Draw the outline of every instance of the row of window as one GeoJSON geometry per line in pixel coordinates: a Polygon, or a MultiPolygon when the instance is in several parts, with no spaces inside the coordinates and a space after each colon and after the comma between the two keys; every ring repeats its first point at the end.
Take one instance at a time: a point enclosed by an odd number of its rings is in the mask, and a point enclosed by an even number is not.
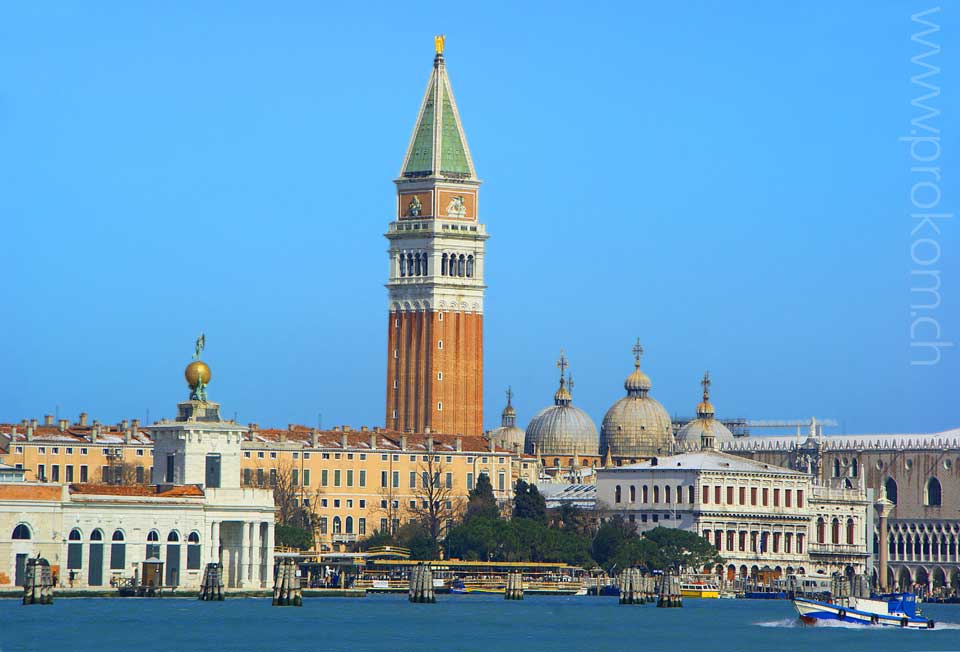
{"type": "MultiPolygon", "coordinates": [[[[830,544],[841,544],[841,523],[839,518],[834,517],[831,522],[830,533],[830,544]]],[[[826,542],[826,520],[822,517],[818,517],[816,528],[817,536],[817,542],[822,544],[826,542]]],[[[855,522],[853,518],[848,518],[846,522],[846,544],[853,545],[855,541],[855,522]]]]}
{"type": "MultiPolygon", "coordinates": [[[[147,468],[142,466],[130,467],[105,465],[100,468],[100,482],[107,484],[120,484],[134,482],[138,484],[144,484],[150,481],[152,474],[152,467],[147,468]]],[[[74,465],[62,465],[63,473],[62,481],[66,483],[80,482],[85,483],[90,481],[89,465],[80,465],[77,474],[74,465]]],[[[56,483],[61,482],[61,465],[55,464],[38,464],[36,470],[36,477],[38,481],[56,483]]],[[[16,468],[22,468],[19,463],[16,468]]]]}
{"type": "Polygon", "coordinates": [[[796,553],[802,554],[804,550],[804,534],[787,532],[764,532],[740,530],[718,530],[705,529],[702,536],[711,543],[721,552],[750,552],[760,554],[771,552],[775,554],[782,552],[792,554],[795,540],[796,553]]]}
{"type": "MultiPolygon", "coordinates": [[[[924,487],[923,504],[927,506],[938,507],[942,506],[942,486],[938,478],[934,477],[930,477],[924,487]]],[[[884,483],[884,487],[887,499],[897,505],[898,497],[898,486],[896,482],[892,477],[888,477],[884,483]]]]}
{"type": "MultiPolygon", "coordinates": [[[[332,520],[332,534],[354,534],[354,519],[351,515],[342,519],[340,516],[334,516],[332,520]]],[[[360,517],[356,519],[357,535],[366,535],[366,518],[360,517]]],[[[319,526],[320,534],[328,534],[328,517],[322,515],[319,520],[319,526]]]]}
{"type": "MultiPolygon", "coordinates": [[[[475,272],[475,263],[473,254],[465,254],[443,253],[441,257],[441,264],[440,275],[454,277],[473,277],[475,272]]],[[[398,268],[400,277],[428,276],[430,272],[429,267],[429,255],[424,252],[400,252],[397,257],[398,268]]]]}
{"type": "Polygon", "coordinates": [[[712,499],[713,504],[722,505],[756,506],[759,504],[763,506],[770,506],[772,496],[772,507],[781,507],[781,495],[783,498],[783,506],[789,508],[793,507],[795,495],[796,508],[804,508],[804,489],[785,489],[764,487],[760,488],[756,487],[711,486],[703,485],[702,490],[702,504],[710,504],[712,499]]]}
{"type": "MultiPolygon", "coordinates": [[[[397,471],[389,472],[384,469],[381,473],[380,488],[400,488],[401,472],[397,471]]],[[[422,488],[430,487],[430,473],[424,472],[409,471],[407,488],[416,488],[418,476],[422,488]]],[[[506,491],[506,476],[505,472],[498,472],[497,477],[497,490],[506,491]]],[[[443,486],[448,489],[454,488],[453,473],[444,473],[443,486]]],[[[474,489],[474,473],[469,471],[466,475],[466,487],[469,491],[474,489]]],[[[435,473],[432,486],[437,487],[441,486],[440,473],[435,473]]],[[[481,470],[480,475],[489,475],[481,470]]]]}
{"type": "MultiPolygon", "coordinates": [[[[100,449],[103,455],[123,455],[123,448],[114,448],[104,447],[100,449]]],[[[153,453],[152,449],[145,449],[139,448],[135,450],[135,456],[143,456],[148,452],[152,457],[153,453]]],[[[44,455],[48,453],[46,446],[37,446],[37,454],[44,455]]],[[[60,455],[60,447],[50,447],[49,455],[60,455]]],[[[74,455],[74,447],[64,447],[64,454],[69,455],[74,455]]],[[[78,453],[82,456],[88,455],[89,449],[86,447],[80,447],[78,453]]],[[[15,453],[19,454],[23,454],[24,450],[24,446],[15,446],[15,453]]]]}
{"type": "MultiPolygon", "coordinates": [[[[640,487],[640,502],[645,504],[650,503],[661,503],[661,486],[655,484],[652,488],[645,484],[640,487]]],[[[673,486],[665,485],[662,489],[663,503],[673,503],[675,497],[678,504],[684,503],[684,491],[682,485],[677,485],[675,495],[673,491],[673,486]]],[[[638,494],[636,485],[629,485],[628,490],[629,503],[638,503],[638,494]]],[[[620,484],[615,486],[615,503],[625,502],[623,489],[620,484]]],[[[695,495],[693,485],[688,485],[687,490],[687,502],[693,504],[695,495]]]]}

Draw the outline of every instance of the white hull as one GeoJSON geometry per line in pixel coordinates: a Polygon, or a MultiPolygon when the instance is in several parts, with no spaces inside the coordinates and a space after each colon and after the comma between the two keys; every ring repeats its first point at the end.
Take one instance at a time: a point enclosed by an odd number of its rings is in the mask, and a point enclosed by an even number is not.
{"type": "MultiPolygon", "coordinates": [[[[879,609],[872,611],[865,610],[863,604],[846,606],[841,604],[833,604],[797,598],[793,602],[802,621],[807,624],[815,624],[820,621],[846,622],[856,624],[874,626],[885,626],[902,628],[929,629],[933,628],[933,621],[917,617],[911,618],[903,614],[880,613],[879,609]]],[[[869,601],[871,605],[884,603],[869,601]]]]}

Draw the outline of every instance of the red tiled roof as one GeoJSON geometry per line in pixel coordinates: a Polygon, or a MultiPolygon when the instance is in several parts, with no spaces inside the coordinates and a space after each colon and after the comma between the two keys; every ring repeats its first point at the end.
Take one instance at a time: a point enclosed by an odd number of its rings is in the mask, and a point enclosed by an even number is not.
{"type": "Polygon", "coordinates": [[[180,485],[176,486],[158,485],[115,485],[93,484],[70,484],[69,489],[71,494],[82,494],[118,496],[171,497],[204,497],[204,491],[197,485],[180,485]]]}
{"type": "MultiPolygon", "coordinates": [[[[434,451],[455,451],[457,435],[441,433],[403,433],[385,430],[373,431],[362,431],[322,430],[317,433],[318,443],[316,448],[342,448],[343,438],[346,437],[346,449],[370,449],[371,437],[375,437],[376,449],[400,450],[401,437],[406,437],[406,451],[427,451],[427,438],[432,438],[434,451]]],[[[253,442],[277,443],[283,440],[309,446],[312,440],[312,428],[295,425],[287,429],[261,429],[254,432],[253,442]]],[[[489,452],[489,441],[481,436],[460,435],[462,450],[468,452],[489,452]]],[[[501,453],[512,452],[507,449],[497,446],[494,451],[501,453]]]]}
{"type": "Polygon", "coordinates": [[[28,500],[51,501],[60,501],[62,493],[60,485],[32,484],[8,483],[0,483],[0,500],[28,500]]]}

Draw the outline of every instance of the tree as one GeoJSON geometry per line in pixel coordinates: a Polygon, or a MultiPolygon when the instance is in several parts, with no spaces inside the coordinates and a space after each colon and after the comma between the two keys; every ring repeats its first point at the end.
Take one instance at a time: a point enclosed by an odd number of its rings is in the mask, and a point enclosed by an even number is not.
{"type": "Polygon", "coordinates": [[[419,482],[414,492],[414,500],[411,504],[410,510],[424,527],[435,546],[440,539],[441,531],[445,525],[453,519],[456,494],[453,488],[452,473],[448,473],[439,456],[426,455],[427,460],[421,463],[419,469],[419,482]]]}
{"type": "Polygon", "coordinates": [[[540,493],[535,484],[529,484],[521,479],[516,482],[513,513],[514,518],[524,518],[545,524],[547,519],[546,503],[544,498],[540,493]]]}
{"type": "Polygon", "coordinates": [[[600,565],[609,571],[615,564],[615,556],[624,545],[631,542],[638,542],[640,538],[632,525],[628,523],[620,516],[616,516],[607,520],[601,525],[592,541],[591,550],[592,557],[600,565]]]}
{"type": "MultiPolygon", "coordinates": [[[[302,486],[302,478],[299,469],[295,469],[291,463],[270,471],[270,478],[276,510],[276,518],[278,526],[284,526],[297,529],[307,533],[311,542],[311,548],[314,538],[314,533],[319,524],[319,497],[322,493],[319,488],[310,488],[302,486]]],[[[291,531],[290,535],[294,540],[298,536],[291,531]]]]}
{"type": "Polygon", "coordinates": [[[314,539],[312,533],[306,529],[289,525],[277,524],[275,528],[275,539],[276,545],[304,550],[308,550],[312,548],[314,539]]]}
{"type": "Polygon", "coordinates": [[[711,567],[724,562],[715,547],[696,533],[674,528],[657,527],[645,533],[643,541],[649,541],[655,547],[651,548],[654,552],[647,561],[647,565],[653,569],[662,570],[669,570],[700,569],[707,565],[711,567]]]}
{"type": "Polygon", "coordinates": [[[469,520],[479,517],[494,519],[499,519],[499,507],[493,492],[491,481],[486,473],[481,473],[478,478],[474,489],[469,492],[465,520],[469,520]]]}

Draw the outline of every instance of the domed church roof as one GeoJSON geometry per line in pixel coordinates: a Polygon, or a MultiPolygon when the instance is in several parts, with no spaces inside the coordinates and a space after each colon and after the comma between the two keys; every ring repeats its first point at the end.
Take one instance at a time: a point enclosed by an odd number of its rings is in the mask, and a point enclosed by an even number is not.
{"type": "Polygon", "coordinates": [[[627,395],[619,400],[607,411],[601,426],[600,446],[601,454],[616,457],[636,459],[664,454],[671,450],[673,443],[671,418],[660,403],[648,395],[651,385],[650,379],[640,368],[640,358],[644,350],[638,340],[633,349],[635,361],[635,369],[627,378],[624,384],[627,395]]]}
{"type": "Polygon", "coordinates": [[[489,439],[493,441],[500,447],[510,450],[522,450],[525,443],[525,435],[524,431],[516,426],[516,411],[512,405],[512,389],[508,387],[507,394],[507,404],[502,413],[501,427],[495,429],[489,433],[489,439]]]}
{"type": "Polygon", "coordinates": [[[719,447],[722,443],[734,442],[734,435],[724,424],[714,418],[715,411],[710,401],[709,388],[712,383],[709,376],[709,372],[705,372],[701,384],[703,388],[703,397],[696,410],[697,418],[684,425],[677,433],[676,440],[678,447],[686,448],[719,447]]]}
{"type": "Polygon", "coordinates": [[[572,405],[572,396],[570,389],[573,385],[572,379],[567,379],[564,374],[568,364],[562,350],[557,365],[561,370],[560,385],[554,397],[554,405],[542,410],[532,418],[526,429],[525,438],[525,452],[547,456],[598,455],[598,433],[595,425],[585,412],[572,405]]]}

